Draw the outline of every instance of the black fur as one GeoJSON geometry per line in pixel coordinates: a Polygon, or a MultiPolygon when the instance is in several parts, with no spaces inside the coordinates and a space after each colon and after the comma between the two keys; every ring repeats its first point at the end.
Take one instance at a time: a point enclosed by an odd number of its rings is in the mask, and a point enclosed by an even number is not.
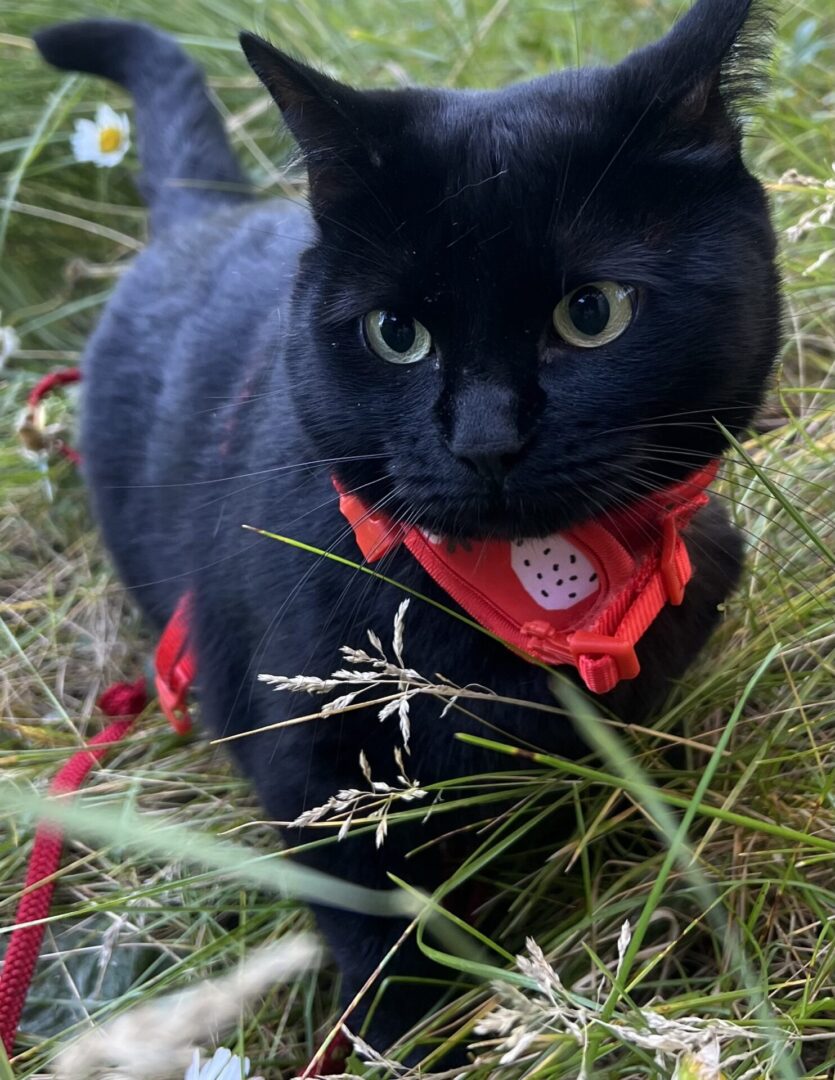
{"type": "MultiPolygon", "coordinates": [[[[133,91],[154,240],[119,284],[85,357],[82,451],[96,514],[120,573],[152,621],[161,628],[183,590],[193,589],[202,717],[217,734],[251,731],[311,706],[258,684],[258,672],[326,675],[339,664],[338,647],[386,629],[401,595],[357,573],[241,530],[249,523],[357,558],[331,487],[331,473],[394,515],[455,537],[545,535],[678,478],[724,450],[714,416],[736,433],[748,424],[761,399],[778,347],[780,311],[774,240],[763,190],[741,162],[738,101],[751,87],[754,34],[749,0],[700,0],[666,38],[611,69],[572,70],[498,91],[353,91],[244,34],[244,52],[280,106],[308,161],[312,212],[289,202],[252,203],[194,65],[169,39],[141,25],[98,21],[55,27],[35,37],[51,63],[113,77],[133,91]],[[603,279],[630,283],[639,291],[637,318],[621,339],[596,350],[570,348],[551,329],[552,308],[575,285],[603,279]],[[377,307],[413,314],[432,331],[437,351],[418,365],[388,365],[365,346],[359,320],[377,307]]],[[[231,744],[270,816],[287,821],[345,787],[363,787],[357,756],[364,749],[378,778],[391,779],[397,722],[357,714],[262,734],[231,744]]],[[[697,571],[682,608],[665,610],[641,644],[642,675],[609,695],[606,704],[627,720],[645,717],[702,646],[741,567],[741,544],[714,504],[697,518],[689,535],[697,571]]],[[[408,663],[533,701],[552,702],[542,671],[417,602],[408,617],[408,663]]],[[[453,825],[446,815],[421,827],[395,828],[379,853],[363,838],[311,851],[307,861],[352,880],[384,888],[388,869],[430,889],[445,874],[438,855],[406,860],[410,847],[453,825]]],[[[501,760],[452,740],[455,730],[484,731],[479,722],[415,701],[409,770],[422,782],[501,768],[501,760]]],[[[349,1001],[402,927],[331,910],[318,918],[342,971],[344,1001],[349,1001]]],[[[484,707],[480,714],[509,735],[561,754],[579,749],[568,724],[526,710],[484,707]]],[[[390,989],[373,1017],[370,1038],[386,1047],[429,1001],[410,994],[407,1008],[390,989]]],[[[384,568],[393,577],[432,596],[440,595],[410,558],[398,552],[384,568]]],[[[388,971],[418,971],[418,953],[403,949],[388,971]]]]}

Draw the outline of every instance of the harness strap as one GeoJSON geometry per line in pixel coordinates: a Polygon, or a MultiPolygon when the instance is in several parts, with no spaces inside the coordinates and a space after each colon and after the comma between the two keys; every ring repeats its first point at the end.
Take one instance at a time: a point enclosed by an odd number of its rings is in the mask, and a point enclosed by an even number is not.
{"type": "Polygon", "coordinates": [[[181,596],[160,638],[155,655],[155,685],[162,711],[177,734],[188,734],[192,728],[187,703],[187,698],[196,674],[196,660],[189,643],[189,628],[191,621],[192,595],[190,591],[181,596]]]}
{"type": "MultiPolygon", "coordinates": [[[[705,495],[684,507],[686,514],[668,516],[663,522],[661,547],[656,559],[651,560],[626,591],[605,605],[599,616],[586,627],[569,634],[566,640],[574,664],[587,688],[597,694],[609,692],[622,680],[634,679],[641,671],[635,648],[665,606],[680,606],[693,571],[687,548],[679,533],[679,521],[692,516],[696,509],[708,501],[705,495]]],[[[554,633],[549,623],[537,622],[523,626],[528,651],[551,663],[565,663],[564,650],[553,647],[554,633]]]]}

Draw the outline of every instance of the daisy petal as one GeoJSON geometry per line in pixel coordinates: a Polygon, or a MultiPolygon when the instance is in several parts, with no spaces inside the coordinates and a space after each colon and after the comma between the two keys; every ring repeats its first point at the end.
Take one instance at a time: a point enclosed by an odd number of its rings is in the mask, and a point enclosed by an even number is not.
{"type": "Polygon", "coordinates": [[[217,1080],[241,1080],[249,1074],[248,1062],[246,1059],[242,1068],[241,1059],[237,1056],[232,1056],[217,1080]]]}
{"type": "Polygon", "coordinates": [[[0,326],[0,372],[4,367],[6,362],[19,348],[21,343],[20,338],[15,329],[10,326],[0,326]]]}
{"type": "MultiPolygon", "coordinates": [[[[211,1060],[201,1066],[199,1051],[194,1051],[192,1062],[184,1077],[184,1080],[244,1080],[249,1076],[250,1066],[250,1060],[246,1056],[243,1060],[226,1048],[217,1048],[211,1060]]],[[[262,1076],[251,1080],[265,1080],[262,1076]]]]}
{"type": "Polygon", "coordinates": [[[83,132],[76,132],[71,138],[71,146],[73,155],[77,161],[82,162],[94,161],[97,151],[97,136],[94,131],[93,135],[83,132]]]}
{"type": "Polygon", "coordinates": [[[200,1080],[222,1080],[226,1072],[226,1068],[232,1057],[232,1052],[227,1048],[222,1047],[217,1049],[212,1059],[201,1073],[200,1080]]]}
{"type": "Polygon", "coordinates": [[[97,127],[121,127],[119,115],[115,111],[108,103],[101,103],[97,109],[95,122],[97,127]]]}
{"type": "Polygon", "coordinates": [[[199,1080],[200,1072],[200,1056],[199,1052],[196,1048],[193,1052],[192,1061],[184,1076],[184,1080],[199,1080]]]}
{"type": "Polygon", "coordinates": [[[97,156],[96,163],[100,166],[112,167],[118,164],[123,158],[126,152],[126,148],[121,148],[117,150],[109,152],[100,152],[97,156]]]}

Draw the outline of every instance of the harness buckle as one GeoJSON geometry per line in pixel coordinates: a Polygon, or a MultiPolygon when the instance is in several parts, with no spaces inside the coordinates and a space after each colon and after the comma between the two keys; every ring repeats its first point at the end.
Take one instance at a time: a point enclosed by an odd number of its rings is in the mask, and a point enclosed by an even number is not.
{"type": "Polygon", "coordinates": [[[608,657],[613,661],[617,670],[619,680],[630,680],[636,678],[640,672],[640,664],[634,646],[627,641],[608,635],[582,631],[577,631],[570,635],[568,644],[576,666],[580,669],[580,661],[585,658],[608,657]]]}
{"type": "Polygon", "coordinates": [[[523,649],[532,656],[548,664],[562,664],[569,660],[571,654],[565,643],[564,635],[559,637],[551,624],[545,621],[529,621],[520,628],[523,639],[523,649]]]}
{"type": "Polygon", "coordinates": [[[183,664],[177,663],[164,675],[158,671],[155,676],[155,685],[161,709],[171,726],[177,734],[184,735],[191,731],[192,725],[186,701],[192,680],[190,672],[183,664]]]}

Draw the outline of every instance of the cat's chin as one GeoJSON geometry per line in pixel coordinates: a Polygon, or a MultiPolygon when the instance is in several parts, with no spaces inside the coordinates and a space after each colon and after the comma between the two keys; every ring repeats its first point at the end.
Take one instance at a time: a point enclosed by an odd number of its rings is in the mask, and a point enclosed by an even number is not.
{"type": "Polygon", "coordinates": [[[454,541],[505,540],[518,540],[542,538],[565,530],[591,517],[591,511],[544,501],[537,506],[528,500],[524,504],[516,500],[509,502],[473,498],[446,502],[439,500],[436,505],[424,505],[422,513],[413,517],[414,523],[424,531],[435,536],[454,541]]]}
{"type": "Polygon", "coordinates": [[[428,494],[423,484],[404,484],[398,500],[391,504],[392,516],[405,523],[414,524],[426,532],[451,541],[510,540],[541,539],[573,528],[634,504],[661,488],[678,482],[704,465],[707,459],[704,450],[690,458],[686,450],[680,451],[670,466],[650,457],[648,469],[641,457],[622,451],[618,463],[599,460],[565,467],[574,476],[571,483],[550,482],[537,491],[531,487],[507,486],[501,491],[468,490],[463,493],[454,486],[447,492],[434,487],[428,494]],[[652,469],[651,483],[644,477],[652,469]],[[635,476],[626,467],[630,464],[635,476]]]}

